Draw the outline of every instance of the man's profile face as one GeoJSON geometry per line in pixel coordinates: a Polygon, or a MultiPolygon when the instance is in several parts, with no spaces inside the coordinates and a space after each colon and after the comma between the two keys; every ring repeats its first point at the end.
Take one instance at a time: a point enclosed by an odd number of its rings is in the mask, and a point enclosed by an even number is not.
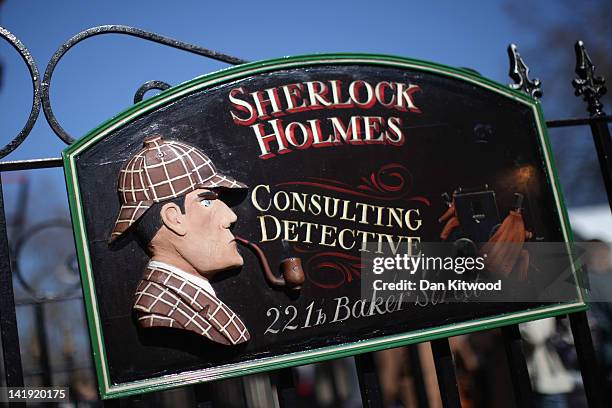
{"type": "Polygon", "coordinates": [[[236,214],[220,199],[212,191],[205,189],[198,189],[185,196],[185,234],[180,241],[177,249],[181,256],[202,275],[208,278],[218,271],[243,266],[243,259],[238,251],[234,236],[230,229],[231,225],[237,220],[236,214]]]}

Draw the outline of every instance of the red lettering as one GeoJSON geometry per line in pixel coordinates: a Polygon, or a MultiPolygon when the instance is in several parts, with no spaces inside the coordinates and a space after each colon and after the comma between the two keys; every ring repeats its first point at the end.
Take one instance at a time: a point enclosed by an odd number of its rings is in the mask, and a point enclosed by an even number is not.
{"type": "Polygon", "coordinates": [[[277,154],[283,154],[291,152],[291,150],[287,148],[287,141],[284,132],[282,120],[279,119],[275,119],[268,122],[273,127],[273,133],[268,134],[264,134],[264,124],[261,123],[251,126],[255,133],[256,139],[261,150],[260,158],[264,160],[275,156],[275,154],[271,152],[272,149],[270,145],[271,141],[276,141],[279,147],[277,154]]]}
{"type": "Polygon", "coordinates": [[[292,145],[298,149],[307,149],[312,145],[313,141],[313,137],[312,133],[308,127],[299,122],[291,122],[285,129],[285,133],[287,141],[292,145]],[[296,136],[296,128],[299,128],[301,132],[301,136],[303,140],[301,144],[298,142],[296,136]]]}
{"type": "Polygon", "coordinates": [[[243,100],[236,98],[236,95],[245,93],[243,88],[239,87],[231,90],[229,94],[230,104],[236,109],[241,112],[247,112],[249,116],[242,118],[237,113],[230,109],[230,113],[234,122],[238,125],[247,126],[253,123],[256,119],[255,111],[254,107],[247,102],[243,100]]]}
{"type": "Polygon", "coordinates": [[[372,86],[366,81],[359,80],[352,82],[349,86],[349,94],[351,98],[358,107],[366,109],[369,109],[375,104],[376,100],[372,86]],[[366,98],[363,102],[358,99],[360,99],[359,94],[362,89],[366,89],[366,98]]]}

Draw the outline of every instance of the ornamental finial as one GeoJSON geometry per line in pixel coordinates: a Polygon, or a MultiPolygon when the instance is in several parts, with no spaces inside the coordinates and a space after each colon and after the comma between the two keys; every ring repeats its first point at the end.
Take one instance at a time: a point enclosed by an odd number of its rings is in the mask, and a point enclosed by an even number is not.
{"type": "Polygon", "coordinates": [[[575,91],[576,96],[582,95],[584,100],[588,103],[588,110],[592,116],[600,116],[605,115],[600,98],[606,93],[607,89],[605,85],[605,78],[602,76],[595,76],[595,68],[586,50],[582,41],[577,41],[574,46],[576,55],[576,67],[575,71],[578,77],[572,81],[575,91]]]}
{"type": "Polygon", "coordinates": [[[541,81],[537,78],[532,81],[529,77],[529,67],[526,65],[521,57],[515,44],[510,44],[508,47],[508,54],[510,62],[510,69],[509,74],[510,78],[514,80],[515,83],[509,85],[510,88],[524,92],[537,99],[538,99],[542,96],[541,81]]]}

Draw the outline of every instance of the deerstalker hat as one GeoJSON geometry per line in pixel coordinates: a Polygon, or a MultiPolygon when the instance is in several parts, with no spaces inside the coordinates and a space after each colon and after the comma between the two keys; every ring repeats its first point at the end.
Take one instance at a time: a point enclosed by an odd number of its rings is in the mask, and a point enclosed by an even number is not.
{"type": "Polygon", "coordinates": [[[144,147],[123,165],[119,175],[118,184],[118,191],[122,205],[113,229],[109,238],[109,243],[116,239],[139,219],[153,204],[185,195],[199,188],[213,188],[246,189],[246,185],[218,172],[211,160],[200,149],[185,143],[172,140],[164,140],[162,136],[156,135],[144,139],[144,147]]]}

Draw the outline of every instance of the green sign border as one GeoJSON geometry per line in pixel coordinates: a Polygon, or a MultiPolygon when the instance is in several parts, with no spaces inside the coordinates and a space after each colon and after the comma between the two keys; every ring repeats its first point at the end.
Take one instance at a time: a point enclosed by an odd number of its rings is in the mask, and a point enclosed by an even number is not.
{"type": "Polygon", "coordinates": [[[251,374],[260,372],[332,359],[446,337],[584,310],[588,309],[581,284],[577,289],[579,302],[563,303],[427,329],[282,355],[252,360],[245,362],[157,377],[131,382],[111,384],[93,277],[75,162],[76,156],[104,137],[150,112],[162,107],[196,91],[246,77],[279,70],[324,65],[364,65],[411,69],[450,77],[496,93],[532,108],[538,131],[540,147],[545,158],[547,176],[552,185],[557,209],[565,242],[571,243],[573,239],[553,159],[540,102],[527,95],[482,77],[471,71],[396,56],[356,54],[322,54],[281,58],[244,64],[205,75],[171,88],[133,106],[94,129],[70,146],[62,153],[77,253],[80,269],[93,354],[101,397],[105,399],[168,389],[208,381],[251,374]]]}

